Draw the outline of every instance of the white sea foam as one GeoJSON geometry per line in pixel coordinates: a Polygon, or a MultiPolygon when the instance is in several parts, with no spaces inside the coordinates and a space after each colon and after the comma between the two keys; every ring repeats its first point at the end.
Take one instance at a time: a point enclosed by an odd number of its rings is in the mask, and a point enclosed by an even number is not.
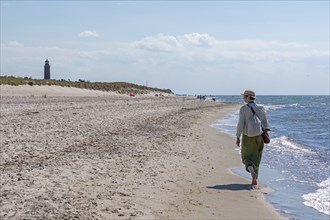
{"type": "Polygon", "coordinates": [[[266,111],[271,110],[276,110],[285,108],[290,107],[296,107],[300,104],[296,103],[295,104],[283,105],[271,105],[257,104],[263,107],[266,111]]]}
{"type": "Polygon", "coordinates": [[[231,128],[236,129],[236,127],[238,119],[238,113],[236,110],[235,112],[231,112],[223,118],[219,120],[214,124],[211,126],[218,128],[231,128]]]}
{"type": "Polygon", "coordinates": [[[271,146],[275,147],[282,151],[282,152],[286,152],[290,151],[291,152],[293,151],[299,154],[304,153],[313,154],[314,152],[297,143],[296,143],[288,138],[287,136],[280,136],[282,137],[275,138],[271,140],[271,146]]]}
{"type": "Polygon", "coordinates": [[[318,184],[319,189],[317,189],[317,191],[313,193],[306,194],[302,196],[305,200],[304,203],[307,206],[309,206],[319,211],[328,215],[330,215],[330,176],[329,178],[322,182],[318,184]]]}
{"type": "Polygon", "coordinates": [[[258,104],[258,105],[263,107],[266,111],[273,110],[281,109],[286,107],[286,105],[270,105],[258,104]]]}

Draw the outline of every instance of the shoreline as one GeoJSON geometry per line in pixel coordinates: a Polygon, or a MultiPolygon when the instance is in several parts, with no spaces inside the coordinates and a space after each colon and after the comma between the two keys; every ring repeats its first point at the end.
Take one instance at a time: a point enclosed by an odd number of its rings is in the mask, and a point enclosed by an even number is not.
{"type": "Polygon", "coordinates": [[[215,121],[224,116],[232,109],[237,109],[237,105],[201,101],[185,97],[137,97],[132,99],[120,97],[49,97],[41,99],[33,97],[5,97],[1,99],[1,149],[1,199],[0,214],[3,219],[26,218],[67,218],[156,219],[189,219],[193,218],[208,219],[283,219],[270,204],[265,201],[264,194],[270,193],[263,186],[258,190],[250,190],[250,181],[232,173],[231,169],[242,164],[235,148],[234,140],[228,135],[210,126],[215,121]]]}
{"type": "MultiPolygon", "coordinates": [[[[261,162],[259,183],[269,186],[273,192],[268,194],[265,198],[282,216],[289,219],[293,218],[304,219],[328,219],[326,197],[327,199],[326,187],[329,185],[326,181],[327,176],[320,178],[313,182],[307,182],[298,170],[293,170],[288,167],[282,166],[278,164],[280,158],[282,153],[278,150],[282,147],[289,151],[293,149],[293,152],[283,154],[283,158],[291,154],[294,159],[298,158],[297,153],[306,149],[313,149],[313,147],[309,148],[305,143],[302,145],[297,143],[297,138],[289,139],[279,134],[276,128],[280,127],[277,117],[280,111],[285,111],[284,109],[291,106],[285,105],[281,105],[281,110],[277,110],[278,105],[278,101],[270,102],[268,100],[274,97],[261,97],[258,101],[261,103],[269,103],[265,106],[270,110],[269,114],[271,123],[275,129],[273,134],[271,144],[265,145],[262,162],[261,162]],[[312,200],[313,196],[308,200],[304,197],[307,195],[316,195],[311,193],[318,193],[319,199],[312,200]],[[325,185],[321,188],[319,184],[321,182],[325,185]],[[291,176],[296,173],[299,176],[291,176]],[[311,203],[306,204],[307,200],[311,203]]],[[[214,126],[216,128],[235,138],[235,130],[238,117],[238,111],[235,111],[223,119],[218,121],[214,126]]],[[[234,173],[245,178],[251,178],[249,173],[245,172],[244,166],[232,169],[234,173]]],[[[315,152],[314,156],[318,154],[317,148],[315,152]]],[[[287,162],[289,164],[295,164],[296,162],[287,162]]],[[[290,112],[285,113],[290,115],[290,112]]]]}

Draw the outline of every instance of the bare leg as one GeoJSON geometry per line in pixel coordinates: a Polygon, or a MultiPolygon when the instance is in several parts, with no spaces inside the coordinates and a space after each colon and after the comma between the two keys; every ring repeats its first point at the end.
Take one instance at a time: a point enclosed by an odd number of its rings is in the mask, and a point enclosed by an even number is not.
{"type": "Polygon", "coordinates": [[[257,176],[254,170],[253,166],[249,166],[248,169],[250,171],[252,178],[252,186],[257,185],[257,176]]]}

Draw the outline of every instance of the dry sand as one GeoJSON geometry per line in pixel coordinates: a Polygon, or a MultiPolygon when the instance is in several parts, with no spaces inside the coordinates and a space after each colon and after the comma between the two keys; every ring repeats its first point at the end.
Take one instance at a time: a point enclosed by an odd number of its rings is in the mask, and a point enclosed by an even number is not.
{"type": "Polygon", "coordinates": [[[0,163],[1,175],[0,182],[1,190],[0,219],[190,219],[284,219],[264,199],[264,195],[270,191],[265,185],[256,190],[250,190],[250,181],[231,173],[230,168],[241,166],[240,157],[236,149],[233,139],[210,126],[213,122],[240,106],[198,100],[185,97],[129,97],[123,96],[89,97],[67,97],[44,97],[32,96],[26,91],[24,96],[15,96],[15,88],[11,88],[11,96],[5,95],[1,86],[1,109],[0,133],[1,159],[0,163]]]}
{"type": "Polygon", "coordinates": [[[40,96],[45,97],[55,96],[58,97],[62,96],[71,97],[82,97],[105,96],[121,96],[113,92],[107,92],[103,91],[95,90],[82,89],[73,87],[49,86],[38,86],[22,85],[16,86],[4,85],[0,85],[0,90],[1,96],[25,96],[36,97],[40,96]]]}

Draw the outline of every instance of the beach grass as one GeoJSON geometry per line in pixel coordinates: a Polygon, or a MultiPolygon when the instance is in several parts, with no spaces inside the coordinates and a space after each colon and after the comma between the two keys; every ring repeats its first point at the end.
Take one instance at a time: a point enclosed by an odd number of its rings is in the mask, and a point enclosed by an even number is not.
{"type": "Polygon", "coordinates": [[[137,94],[145,94],[151,92],[156,92],[170,94],[174,94],[170,89],[166,89],[154,88],[136,84],[125,82],[93,82],[82,80],[76,81],[62,80],[64,79],[58,80],[52,79],[48,80],[40,79],[34,79],[30,77],[26,77],[4,76],[0,76],[0,85],[10,85],[14,86],[25,85],[35,86],[36,85],[40,86],[42,85],[70,87],[74,87],[78,88],[95,90],[106,91],[111,91],[116,92],[120,94],[126,94],[133,91],[137,94]]]}

